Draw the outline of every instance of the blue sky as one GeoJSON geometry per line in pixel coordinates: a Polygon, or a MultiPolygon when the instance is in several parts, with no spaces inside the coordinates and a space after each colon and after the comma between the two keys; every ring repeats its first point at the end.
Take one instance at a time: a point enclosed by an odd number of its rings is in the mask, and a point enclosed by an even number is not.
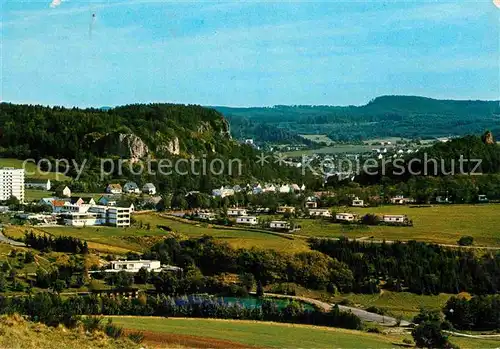
{"type": "Polygon", "coordinates": [[[281,104],[324,104],[335,105],[362,104],[379,95],[388,94],[422,95],[437,98],[464,99],[500,99],[499,69],[500,11],[490,0],[466,1],[332,1],[324,2],[302,1],[234,1],[230,2],[214,1],[184,2],[138,0],[89,2],[75,0],[55,1],[52,9],[50,1],[1,0],[1,101],[72,106],[110,106],[140,102],[173,102],[209,105],[254,106],[281,104]],[[92,12],[97,16],[92,24],[92,12]]]}

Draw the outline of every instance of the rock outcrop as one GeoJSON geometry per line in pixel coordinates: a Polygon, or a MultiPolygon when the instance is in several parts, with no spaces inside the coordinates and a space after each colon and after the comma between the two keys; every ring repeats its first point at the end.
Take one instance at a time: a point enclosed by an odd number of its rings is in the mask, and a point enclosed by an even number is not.
{"type": "Polygon", "coordinates": [[[495,144],[495,140],[493,135],[491,131],[487,131],[482,137],[483,142],[486,144],[495,144]]]}
{"type": "Polygon", "coordinates": [[[136,161],[146,157],[150,151],[148,147],[141,138],[134,134],[114,133],[110,133],[100,139],[96,143],[97,151],[102,154],[117,155],[123,158],[134,160],[136,161]]]}
{"type": "Polygon", "coordinates": [[[159,153],[166,152],[175,155],[179,155],[180,153],[180,142],[178,137],[175,137],[166,144],[160,145],[157,147],[156,151],[159,153]]]}

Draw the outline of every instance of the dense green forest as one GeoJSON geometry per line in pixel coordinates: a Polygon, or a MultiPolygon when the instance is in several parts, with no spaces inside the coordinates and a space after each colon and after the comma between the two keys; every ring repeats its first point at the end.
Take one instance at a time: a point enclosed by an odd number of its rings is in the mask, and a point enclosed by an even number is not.
{"type": "Polygon", "coordinates": [[[405,290],[419,294],[459,293],[464,291],[476,294],[494,294],[500,290],[500,253],[493,252],[478,256],[473,250],[461,250],[430,244],[412,241],[406,243],[398,242],[381,244],[369,242],[351,241],[346,238],[342,238],[338,240],[311,239],[310,244],[312,249],[323,253],[348,266],[354,277],[353,285],[366,285],[360,292],[375,293],[380,292],[378,286],[381,280],[386,282],[384,287],[398,292],[405,290]]]}
{"type": "MultiPolygon", "coordinates": [[[[0,156],[22,159],[31,158],[66,159],[70,160],[74,159],[80,163],[85,160],[85,170],[80,179],[82,191],[102,190],[102,185],[112,179],[124,180],[133,179],[139,183],[152,182],[162,191],[172,188],[209,191],[218,186],[236,182],[241,183],[275,179],[300,181],[302,177],[298,170],[278,165],[271,161],[265,167],[255,163],[259,152],[249,146],[241,145],[232,139],[227,122],[220,113],[212,109],[194,105],[163,104],[129,105],[106,110],[51,107],[2,103],[0,107],[0,156]],[[115,169],[120,159],[168,159],[173,163],[180,159],[190,159],[192,156],[205,159],[207,163],[216,158],[226,165],[226,172],[214,175],[209,171],[201,172],[200,165],[193,172],[189,163],[181,163],[180,170],[168,175],[159,175],[158,163],[154,162],[149,166],[157,173],[152,175],[140,170],[141,162],[137,162],[132,168],[125,166],[120,174],[117,170],[105,179],[100,178],[100,159],[104,157],[109,158],[115,162],[115,169]],[[229,174],[229,159],[239,159],[241,166],[237,163],[229,174]],[[188,171],[188,175],[177,173],[188,171]]],[[[75,177],[76,169],[70,165],[69,175],[75,177]]],[[[59,168],[63,173],[67,168],[59,168]]]]}
{"type": "Polygon", "coordinates": [[[214,107],[230,121],[232,133],[237,137],[250,138],[260,141],[274,141],[279,136],[288,136],[288,140],[294,140],[298,134],[327,134],[333,141],[364,140],[382,137],[397,137],[420,138],[480,133],[489,128],[500,134],[500,107],[498,101],[467,101],[441,100],[412,96],[381,96],[362,106],[285,106],[242,108],[214,107]],[[262,133],[262,124],[271,132],[262,133]]]}

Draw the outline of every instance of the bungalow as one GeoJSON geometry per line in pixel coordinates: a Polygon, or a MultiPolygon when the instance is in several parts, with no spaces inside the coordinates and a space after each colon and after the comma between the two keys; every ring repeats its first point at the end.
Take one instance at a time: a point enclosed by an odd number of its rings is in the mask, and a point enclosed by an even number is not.
{"type": "Polygon", "coordinates": [[[305,207],[309,209],[313,209],[317,208],[318,205],[316,201],[306,201],[305,203],[305,207]]]}
{"type": "Polygon", "coordinates": [[[357,219],[357,215],[352,213],[337,213],[335,216],[336,220],[339,221],[348,222],[352,222],[356,220],[357,219]]]}
{"type": "Polygon", "coordinates": [[[332,217],[332,216],[331,212],[327,209],[310,209],[309,212],[309,216],[312,217],[332,217]]]}
{"type": "Polygon", "coordinates": [[[293,191],[296,192],[300,191],[301,189],[297,184],[293,184],[290,186],[293,191]]]}
{"type": "Polygon", "coordinates": [[[102,196],[98,199],[97,203],[98,205],[109,206],[116,206],[117,202],[116,198],[114,198],[111,196],[102,196]]]}
{"type": "Polygon", "coordinates": [[[452,201],[450,197],[446,196],[437,196],[436,199],[436,203],[444,204],[448,204],[453,202],[452,201]]]}
{"type": "Polygon", "coordinates": [[[290,230],[291,226],[290,222],[284,221],[271,221],[270,224],[270,228],[276,230],[290,230]]]}
{"type": "Polygon", "coordinates": [[[402,195],[398,195],[396,196],[391,198],[390,200],[391,204],[402,205],[409,203],[413,201],[412,199],[406,198],[402,195]]]}
{"type": "Polygon", "coordinates": [[[253,225],[257,225],[258,224],[258,220],[256,216],[241,216],[236,218],[236,223],[241,224],[253,225]]]}
{"type": "Polygon", "coordinates": [[[286,206],[279,206],[276,211],[278,213],[295,213],[295,207],[291,206],[288,206],[284,205],[286,206]]]}
{"type": "Polygon", "coordinates": [[[147,183],[143,186],[142,191],[144,193],[150,195],[155,195],[156,193],[156,188],[154,184],[150,183],[147,183]]]}
{"type": "Polygon", "coordinates": [[[365,200],[362,200],[356,197],[356,198],[352,200],[352,204],[350,204],[354,207],[363,207],[365,206],[364,201],[365,200]]]}
{"type": "Polygon", "coordinates": [[[405,215],[383,215],[383,221],[386,223],[404,223],[408,221],[408,217],[405,215]]]}
{"type": "Polygon", "coordinates": [[[34,189],[38,189],[48,191],[51,189],[51,184],[50,179],[45,180],[29,179],[29,181],[27,182],[25,182],[25,188],[34,189]]]}
{"type": "Polygon", "coordinates": [[[264,187],[263,192],[276,192],[276,187],[272,184],[269,185],[269,184],[264,187]]]}
{"type": "Polygon", "coordinates": [[[230,216],[247,216],[248,214],[246,209],[242,208],[229,208],[227,211],[227,215],[230,216]]]}
{"type": "MultiPolygon", "coordinates": [[[[127,272],[136,273],[143,268],[149,272],[153,272],[170,271],[182,272],[182,268],[174,266],[166,265],[161,265],[160,261],[156,260],[116,260],[110,262],[110,268],[103,271],[106,272],[118,272],[123,271],[127,272]]],[[[94,272],[100,272],[99,270],[94,272]]]]}
{"type": "Polygon", "coordinates": [[[121,194],[122,192],[122,188],[120,184],[108,184],[108,186],[106,188],[106,193],[115,194],[121,194]]]}
{"type": "Polygon", "coordinates": [[[201,211],[197,213],[197,217],[202,220],[212,221],[216,219],[216,217],[215,213],[211,212],[203,211],[201,211]]]}
{"type": "Polygon", "coordinates": [[[281,185],[279,189],[279,193],[290,193],[292,189],[291,188],[289,185],[281,185]]]}
{"type": "Polygon", "coordinates": [[[127,193],[138,194],[140,193],[140,190],[138,186],[135,182],[127,182],[123,187],[123,192],[127,193]]]}
{"type": "Polygon", "coordinates": [[[485,195],[478,195],[478,202],[481,203],[488,203],[489,201],[488,197],[485,195]]]}

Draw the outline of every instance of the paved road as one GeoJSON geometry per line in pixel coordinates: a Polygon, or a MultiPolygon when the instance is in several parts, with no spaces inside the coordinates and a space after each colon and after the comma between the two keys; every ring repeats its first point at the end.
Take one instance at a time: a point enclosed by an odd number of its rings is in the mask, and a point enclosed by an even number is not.
{"type": "MultiPolygon", "coordinates": [[[[368,322],[374,322],[384,326],[395,326],[397,323],[397,319],[389,316],[385,316],[369,312],[358,308],[339,305],[339,309],[343,311],[350,311],[354,314],[358,316],[362,320],[368,322]]],[[[265,293],[266,296],[281,298],[294,299],[302,301],[306,303],[314,305],[325,311],[330,311],[334,305],[321,301],[305,297],[294,296],[275,294],[269,293],[265,293]]],[[[405,327],[410,326],[410,322],[402,320],[399,325],[405,327]]]]}
{"type": "Polygon", "coordinates": [[[5,243],[13,246],[20,247],[26,247],[25,243],[13,240],[8,238],[0,231],[0,241],[1,243],[5,243]]]}

